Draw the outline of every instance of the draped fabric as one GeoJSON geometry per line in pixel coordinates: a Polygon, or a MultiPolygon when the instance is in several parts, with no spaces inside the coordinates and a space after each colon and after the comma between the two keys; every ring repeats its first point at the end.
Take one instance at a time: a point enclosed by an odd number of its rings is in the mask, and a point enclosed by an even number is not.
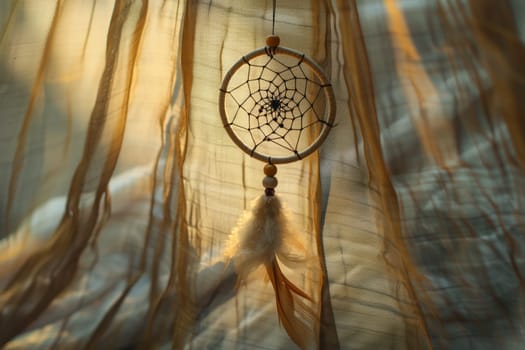
{"type": "MultiPolygon", "coordinates": [[[[192,348],[285,349],[297,347],[279,323],[272,286],[260,270],[241,283],[224,253],[230,233],[240,215],[262,191],[262,163],[241,152],[226,135],[218,113],[218,91],[225,73],[241,56],[264,45],[264,37],[272,32],[272,1],[82,0],[7,0],[0,4],[0,346],[6,349],[109,349],[192,348]]],[[[324,0],[320,1],[278,0],[274,27],[283,45],[305,53],[320,65],[332,81],[337,101],[336,125],[320,150],[302,161],[280,166],[278,191],[293,218],[298,237],[306,244],[307,262],[285,273],[310,296],[315,318],[309,321],[308,348],[359,349],[521,349],[523,340],[525,149],[525,6],[518,0],[324,0]]]]}

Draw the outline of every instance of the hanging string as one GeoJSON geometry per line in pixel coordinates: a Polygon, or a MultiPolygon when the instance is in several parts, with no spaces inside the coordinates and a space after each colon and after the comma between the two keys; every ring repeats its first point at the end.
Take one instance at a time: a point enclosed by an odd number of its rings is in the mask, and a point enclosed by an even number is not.
{"type": "Polygon", "coordinates": [[[275,25],[276,9],[276,0],[273,0],[273,8],[272,25],[272,35],[275,35],[275,25]]]}

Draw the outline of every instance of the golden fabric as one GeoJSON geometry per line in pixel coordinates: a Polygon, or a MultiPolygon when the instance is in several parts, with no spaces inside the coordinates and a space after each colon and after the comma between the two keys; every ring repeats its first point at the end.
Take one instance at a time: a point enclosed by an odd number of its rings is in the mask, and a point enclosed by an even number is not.
{"type": "MultiPolygon", "coordinates": [[[[9,349],[88,348],[292,348],[296,346],[279,324],[272,287],[261,273],[239,286],[224,253],[230,231],[251,200],[261,194],[262,163],[242,153],[225,134],[217,109],[218,88],[226,71],[240,56],[262,46],[272,27],[272,1],[80,0],[7,0],[0,4],[0,346],[9,349]]],[[[302,161],[280,166],[278,192],[290,208],[300,238],[306,242],[311,262],[286,272],[311,298],[316,317],[310,324],[311,348],[334,349],[521,348],[523,343],[523,240],[525,147],[525,45],[524,6],[518,0],[353,0],[318,1],[278,0],[275,27],[282,44],[311,56],[329,74],[337,97],[337,124],[320,150],[302,161]]]]}

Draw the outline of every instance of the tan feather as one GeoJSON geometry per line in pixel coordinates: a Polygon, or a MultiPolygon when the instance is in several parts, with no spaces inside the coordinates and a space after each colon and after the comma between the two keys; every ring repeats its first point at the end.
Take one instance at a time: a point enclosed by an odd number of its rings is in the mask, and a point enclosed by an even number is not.
{"type": "Polygon", "coordinates": [[[303,303],[295,299],[293,293],[306,299],[311,300],[309,296],[284,276],[278,264],[277,260],[273,260],[273,262],[265,265],[269,278],[273,286],[275,293],[277,311],[279,319],[282,325],[291,339],[302,349],[307,349],[315,344],[314,340],[311,336],[312,332],[306,321],[313,316],[313,312],[303,303]],[[295,306],[300,304],[301,308],[295,306]]]}
{"type": "Polygon", "coordinates": [[[315,347],[315,338],[312,331],[315,327],[315,313],[307,302],[313,299],[284,275],[278,263],[279,260],[289,268],[296,268],[308,261],[304,248],[293,229],[291,223],[278,197],[262,195],[253,202],[251,209],[242,216],[232,233],[226,255],[232,259],[240,280],[246,279],[249,274],[260,266],[264,266],[275,292],[277,312],[280,322],[290,337],[300,348],[305,349],[315,347]]]}

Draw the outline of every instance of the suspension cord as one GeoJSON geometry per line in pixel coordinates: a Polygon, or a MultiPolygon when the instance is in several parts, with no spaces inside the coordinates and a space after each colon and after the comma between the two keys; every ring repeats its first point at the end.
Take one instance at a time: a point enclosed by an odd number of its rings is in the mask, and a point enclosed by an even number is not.
{"type": "Polygon", "coordinates": [[[273,8],[272,25],[272,35],[275,35],[275,25],[276,9],[276,0],[273,0],[273,8]]]}

